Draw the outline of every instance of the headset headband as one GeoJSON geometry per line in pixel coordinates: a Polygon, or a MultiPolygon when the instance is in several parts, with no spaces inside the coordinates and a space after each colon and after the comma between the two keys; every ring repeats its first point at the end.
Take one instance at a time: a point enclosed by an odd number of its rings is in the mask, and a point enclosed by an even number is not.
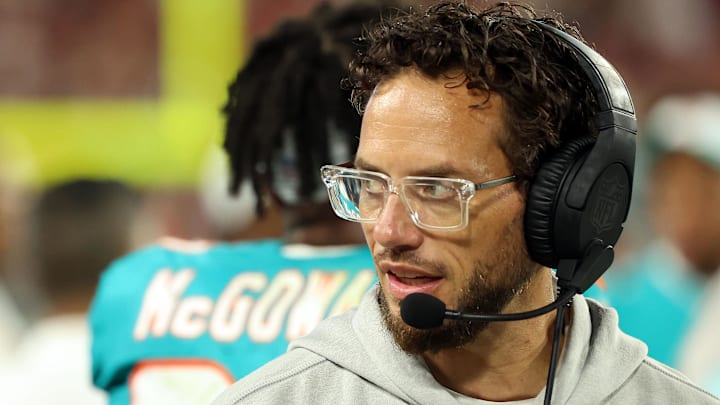
{"type": "Polygon", "coordinates": [[[538,20],[532,20],[537,26],[559,38],[572,49],[578,64],[592,84],[599,108],[594,117],[598,135],[597,140],[578,175],[573,181],[573,186],[567,197],[567,205],[579,209],[584,207],[591,188],[601,171],[607,167],[610,158],[623,165],[632,177],[634,170],[637,127],[633,102],[626,84],[618,72],[604,57],[588,46],[569,34],[538,20]]]}

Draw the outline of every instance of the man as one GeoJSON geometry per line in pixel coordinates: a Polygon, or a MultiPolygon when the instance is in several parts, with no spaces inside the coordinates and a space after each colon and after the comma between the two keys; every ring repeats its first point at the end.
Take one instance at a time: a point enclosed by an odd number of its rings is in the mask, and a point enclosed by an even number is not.
{"type": "Polygon", "coordinates": [[[33,205],[27,226],[29,247],[32,256],[23,270],[38,294],[37,317],[20,337],[8,366],[0,372],[0,388],[7,403],[20,404],[40,404],[69,401],[75,404],[106,404],[106,394],[91,385],[89,346],[90,333],[87,323],[87,313],[100,273],[115,258],[128,252],[131,244],[132,223],[138,212],[139,203],[136,191],[119,182],[94,180],[73,180],[50,187],[40,193],[33,205]],[[37,381],[43,381],[43,389],[37,389],[37,381]]]}
{"type": "Polygon", "coordinates": [[[231,186],[235,192],[251,184],[256,196],[258,215],[262,216],[269,203],[280,209],[284,223],[283,239],[218,244],[174,240],[144,249],[115,262],[103,275],[92,309],[94,383],[108,392],[112,404],[173,403],[207,403],[232,382],[286,351],[288,340],[308,333],[321,319],[356,305],[375,279],[373,263],[359,226],[336,218],[328,203],[324,186],[317,175],[317,168],[326,163],[350,158],[356,148],[361,119],[348,102],[350,91],[341,91],[340,79],[347,75],[347,64],[353,51],[352,38],[358,37],[364,24],[381,15],[374,4],[334,8],[323,5],[308,18],[285,22],[259,43],[229,89],[229,98],[224,108],[226,127],[224,143],[232,168],[231,186]]]}
{"type": "Polygon", "coordinates": [[[720,352],[716,343],[720,338],[716,327],[720,314],[720,250],[718,246],[720,235],[720,173],[720,95],[713,93],[666,96],[657,102],[647,116],[644,140],[648,157],[647,200],[650,242],[608,275],[609,295],[620,316],[620,325],[623,330],[647,343],[652,357],[677,368],[707,390],[720,395],[720,352]]]}
{"type": "Polygon", "coordinates": [[[364,114],[358,150],[353,164],[324,167],[322,171],[334,209],[341,217],[361,223],[377,267],[380,284],[366,295],[357,309],[323,322],[311,334],[292,343],[289,352],[235,384],[213,403],[219,405],[241,403],[302,403],[435,404],[500,402],[592,404],[609,403],[720,403],[677,373],[647,357],[647,346],[619,331],[615,312],[577,295],[567,312],[562,309],[575,292],[582,292],[607,268],[627,210],[634,157],[634,118],[632,104],[621,80],[598,56],[580,60],[579,47],[555,31],[574,31],[554,18],[544,18],[541,25],[529,9],[504,3],[477,13],[463,3],[441,3],[425,11],[385,20],[366,35],[364,51],[352,61],[350,80],[355,104],[364,114]],[[478,322],[454,311],[444,312],[443,301],[448,307],[481,315],[478,322]],[[571,216],[580,198],[579,221],[557,215],[571,216]],[[426,319],[439,308],[440,320],[426,319]],[[556,379],[553,372],[561,349],[556,379]],[[558,267],[556,281],[550,266],[558,267]],[[549,221],[552,232],[541,229],[549,221]],[[489,322],[520,318],[514,322],[489,322]]]}

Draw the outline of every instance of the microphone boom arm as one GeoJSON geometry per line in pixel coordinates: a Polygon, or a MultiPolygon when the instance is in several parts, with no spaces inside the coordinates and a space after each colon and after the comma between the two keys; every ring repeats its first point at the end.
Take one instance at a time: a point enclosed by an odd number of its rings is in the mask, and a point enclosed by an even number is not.
{"type": "Polygon", "coordinates": [[[444,313],[444,319],[460,320],[495,321],[514,321],[527,319],[542,315],[569,303],[577,292],[575,289],[561,289],[560,294],[556,300],[542,307],[530,311],[508,314],[499,314],[495,315],[489,314],[468,314],[458,311],[446,310],[444,313]]]}

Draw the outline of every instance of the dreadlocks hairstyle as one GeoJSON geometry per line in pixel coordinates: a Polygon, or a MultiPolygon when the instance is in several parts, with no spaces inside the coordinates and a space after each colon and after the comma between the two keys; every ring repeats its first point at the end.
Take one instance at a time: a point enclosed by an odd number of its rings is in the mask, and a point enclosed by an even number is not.
{"type": "MultiPolygon", "coordinates": [[[[476,12],[463,3],[446,2],[430,7],[426,13],[409,12],[378,24],[361,39],[363,49],[351,63],[347,87],[353,90],[352,101],[357,110],[362,113],[375,86],[380,82],[408,68],[416,69],[432,78],[458,71],[465,77],[464,85],[468,88],[498,93],[504,101],[505,113],[504,119],[508,133],[500,144],[525,188],[534,175],[543,156],[571,138],[589,132],[596,101],[588,80],[579,69],[567,68],[577,65],[569,48],[552,36],[545,33],[529,20],[538,18],[533,8],[501,2],[481,12],[476,12]]],[[[538,19],[584,41],[575,27],[563,23],[558,15],[538,19]]],[[[481,104],[472,108],[483,108],[481,104]]]]}
{"type": "Polygon", "coordinates": [[[321,164],[338,163],[350,159],[357,146],[361,118],[349,101],[351,91],[340,88],[340,82],[347,74],[347,66],[357,47],[354,41],[373,20],[379,19],[382,10],[378,5],[357,4],[342,8],[334,8],[327,4],[321,4],[308,19],[289,20],[281,24],[267,37],[257,43],[246,64],[229,87],[229,98],[223,109],[226,119],[224,147],[229,156],[232,170],[230,191],[237,195],[241,182],[251,180],[257,199],[257,215],[263,216],[263,196],[270,192],[284,205],[325,201],[326,197],[318,172],[321,164]]]}

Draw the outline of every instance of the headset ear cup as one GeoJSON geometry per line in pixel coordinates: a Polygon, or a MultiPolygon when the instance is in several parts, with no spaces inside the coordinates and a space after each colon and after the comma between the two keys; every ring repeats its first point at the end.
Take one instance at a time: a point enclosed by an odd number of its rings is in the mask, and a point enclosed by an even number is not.
{"type": "MultiPolygon", "coordinates": [[[[555,210],[561,197],[561,188],[566,175],[571,169],[591,148],[595,142],[595,138],[585,137],[570,141],[563,146],[541,165],[528,191],[524,221],[525,237],[529,254],[532,259],[541,264],[555,269],[559,261],[554,235],[555,210]]],[[[569,232],[573,230],[557,230],[561,232],[569,232]]]]}

